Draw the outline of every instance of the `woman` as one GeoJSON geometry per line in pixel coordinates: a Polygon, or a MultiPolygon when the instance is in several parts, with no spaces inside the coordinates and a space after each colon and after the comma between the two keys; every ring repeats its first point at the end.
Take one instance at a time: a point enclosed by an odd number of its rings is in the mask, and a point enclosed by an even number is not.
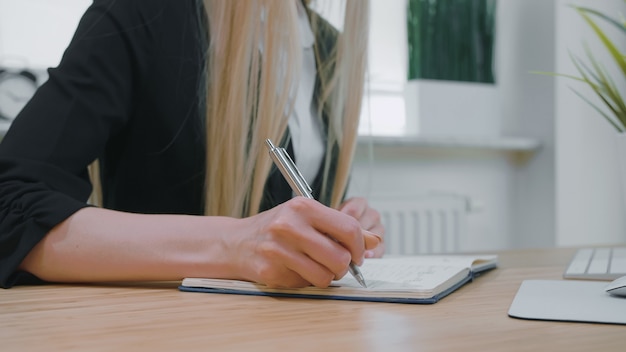
{"type": "Polygon", "coordinates": [[[3,287],[40,280],[55,282],[88,282],[134,280],[177,280],[187,276],[240,279],[267,284],[274,287],[328,286],[333,279],[346,275],[350,261],[361,264],[365,256],[382,256],[382,227],[378,213],[359,198],[343,201],[354,147],[362,93],[367,37],[367,0],[346,0],[346,18],[341,35],[298,0],[98,0],[87,10],[58,68],[49,70],[49,79],[16,119],[0,145],[0,280],[3,287]],[[318,202],[300,197],[291,199],[292,192],[272,163],[263,144],[268,137],[286,147],[311,184],[318,202]],[[92,190],[87,166],[98,159],[100,170],[90,175],[104,207],[85,204],[92,190]]]}

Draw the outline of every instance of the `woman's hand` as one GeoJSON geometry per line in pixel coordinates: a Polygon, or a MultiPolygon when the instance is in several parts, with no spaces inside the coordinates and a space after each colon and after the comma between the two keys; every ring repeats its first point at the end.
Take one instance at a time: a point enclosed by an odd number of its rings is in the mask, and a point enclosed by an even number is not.
{"type": "Polygon", "coordinates": [[[378,237],[378,243],[375,243],[375,248],[371,248],[366,242],[367,251],[365,253],[366,258],[382,257],[385,249],[384,242],[384,237],[385,229],[381,222],[381,217],[378,211],[370,207],[366,199],[359,197],[355,197],[347,200],[339,206],[339,210],[344,213],[358,220],[362,228],[374,234],[378,237]]]}
{"type": "Polygon", "coordinates": [[[317,201],[301,197],[296,197],[278,206],[250,218],[242,219],[245,227],[236,241],[235,252],[238,270],[244,279],[266,284],[271,287],[300,287],[312,285],[319,287],[326,287],[335,279],[343,277],[347,272],[351,261],[361,266],[366,250],[366,243],[377,243],[379,239],[362,229],[362,224],[353,216],[325,206],[317,201]]]}

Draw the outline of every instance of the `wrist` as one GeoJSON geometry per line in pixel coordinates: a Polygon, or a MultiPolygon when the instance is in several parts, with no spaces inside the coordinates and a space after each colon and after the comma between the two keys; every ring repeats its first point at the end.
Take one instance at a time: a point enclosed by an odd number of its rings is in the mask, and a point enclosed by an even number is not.
{"type": "Polygon", "coordinates": [[[198,222],[194,224],[192,232],[194,240],[189,242],[189,247],[182,251],[183,255],[183,277],[200,277],[213,278],[236,279],[241,277],[240,271],[239,256],[237,250],[237,244],[241,231],[241,220],[235,218],[211,216],[200,216],[198,222]]]}

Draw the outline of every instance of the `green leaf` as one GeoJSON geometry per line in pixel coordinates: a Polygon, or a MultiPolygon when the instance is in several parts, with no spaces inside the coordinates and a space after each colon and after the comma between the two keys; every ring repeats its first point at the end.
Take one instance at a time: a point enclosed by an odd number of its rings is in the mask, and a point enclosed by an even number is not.
{"type": "MultiPolygon", "coordinates": [[[[613,113],[619,121],[621,121],[619,108],[614,105],[622,105],[620,96],[616,95],[610,84],[607,80],[602,68],[598,65],[596,61],[591,58],[595,71],[598,76],[598,80],[595,82],[590,79],[586,70],[582,68],[581,64],[577,59],[573,58],[573,62],[581,75],[583,80],[588,84],[597,95],[613,113]]],[[[621,126],[624,126],[623,122],[621,126]]]]}
{"type": "Polygon", "coordinates": [[[573,89],[571,90],[591,106],[605,118],[619,133],[624,132],[624,128],[617,124],[612,118],[593,103],[584,96],[577,91],[573,89]]]}
{"type": "Polygon", "coordinates": [[[578,11],[584,19],[593,30],[610,53],[613,57],[615,61],[621,69],[624,75],[626,76],[626,62],[623,55],[621,53],[595,22],[591,19],[587,13],[583,10],[578,9],[578,11]]]}
{"type": "Polygon", "coordinates": [[[626,33],[626,22],[620,22],[596,10],[584,7],[580,7],[574,6],[574,8],[578,10],[577,11],[595,15],[605,20],[613,25],[620,30],[626,33]]]}

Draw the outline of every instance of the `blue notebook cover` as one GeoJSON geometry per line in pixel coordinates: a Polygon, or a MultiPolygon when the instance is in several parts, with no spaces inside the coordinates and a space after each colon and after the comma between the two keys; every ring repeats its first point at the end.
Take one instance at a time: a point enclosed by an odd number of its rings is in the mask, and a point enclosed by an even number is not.
{"type": "Polygon", "coordinates": [[[195,278],[186,278],[179,287],[180,291],[193,292],[264,296],[377,302],[416,304],[434,304],[470,281],[480,274],[497,266],[497,255],[474,256],[451,255],[443,256],[425,255],[423,256],[408,256],[366,260],[361,269],[369,288],[361,288],[350,275],[336,281],[327,289],[311,287],[299,289],[270,289],[263,285],[243,281],[195,278]]]}

